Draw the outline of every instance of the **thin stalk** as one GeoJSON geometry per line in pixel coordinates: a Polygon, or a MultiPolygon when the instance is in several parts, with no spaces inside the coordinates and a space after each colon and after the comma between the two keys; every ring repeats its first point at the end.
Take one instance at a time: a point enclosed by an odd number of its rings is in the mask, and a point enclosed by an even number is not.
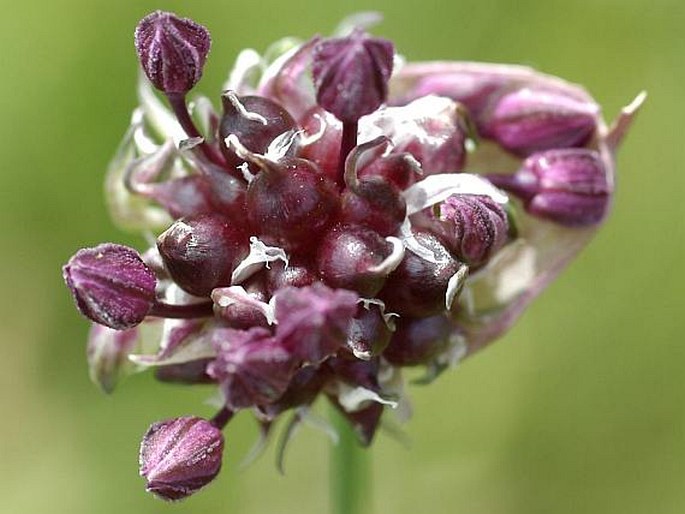
{"type": "Polygon", "coordinates": [[[343,122],[343,128],[340,151],[338,165],[338,172],[337,176],[338,180],[338,184],[341,188],[345,186],[344,182],[345,164],[347,157],[357,144],[358,122],[343,122]]]}
{"type": "Polygon", "coordinates": [[[148,314],[151,316],[176,319],[188,319],[209,317],[213,316],[213,302],[207,302],[179,305],[168,304],[157,300],[152,306],[148,314]]]}
{"type": "Polygon", "coordinates": [[[368,455],[360,445],[351,427],[338,411],[332,411],[331,418],[339,434],[339,440],[337,444],[332,444],[330,452],[330,497],[332,514],[369,514],[369,495],[371,491],[368,455]]]}
{"type": "Polygon", "coordinates": [[[179,123],[189,138],[201,138],[204,140],[198,146],[208,160],[221,167],[225,167],[226,163],[222,155],[213,147],[207,144],[191,117],[187,105],[185,95],[175,94],[168,94],[167,98],[172,109],[179,123]]]}

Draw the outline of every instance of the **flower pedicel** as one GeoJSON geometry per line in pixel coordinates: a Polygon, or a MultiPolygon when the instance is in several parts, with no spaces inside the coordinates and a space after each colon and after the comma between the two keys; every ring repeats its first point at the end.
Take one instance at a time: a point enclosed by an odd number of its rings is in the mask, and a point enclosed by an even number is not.
{"type": "Polygon", "coordinates": [[[143,438],[139,466],[149,491],[169,501],[184,498],[213,480],[219,471],[224,442],[222,430],[238,409],[250,409],[266,435],[276,418],[291,410],[293,424],[305,419],[315,399],[323,395],[346,417],[364,446],[370,444],[386,408],[407,407],[402,376],[404,367],[425,367],[424,383],[501,335],[595,233],[609,210],[613,190],[615,152],[645,96],[641,94],[608,129],[595,102],[583,88],[523,67],[457,62],[403,63],[389,41],[368,35],[364,26],[343,25],[337,37],[278,43],[262,57],[251,49],[241,53],[221,95],[221,113],[205,98],[186,99],[201,76],[211,43],[205,27],[164,11],[145,16],[136,29],[135,45],[145,77],[139,83],[140,106],[107,174],[107,193],[114,220],[124,228],[159,235],[155,246],[143,252],[112,243],[78,251],[64,267],[64,277],[82,314],[94,321],[87,352],[92,379],[109,393],[123,374],[152,367],[160,381],[190,384],[214,383],[221,393],[222,406],[210,421],[188,415],[153,424],[143,438]],[[169,110],[153,91],[150,83],[167,98],[169,110]]]}

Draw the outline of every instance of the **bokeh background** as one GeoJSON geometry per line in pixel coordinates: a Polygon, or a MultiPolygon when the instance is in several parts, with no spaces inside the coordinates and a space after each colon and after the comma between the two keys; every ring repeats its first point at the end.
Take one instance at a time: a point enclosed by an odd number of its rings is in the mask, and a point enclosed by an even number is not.
{"type": "Polygon", "coordinates": [[[252,421],[242,416],[229,426],[224,470],[213,486],[184,503],[168,506],[146,494],[137,472],[137,443],[150,421],[187,413],[211,415],[203,402],[210,391],[158,385],[148,376],[131,377],[109,398],[88,382],[84,353],[87,325],[76,313],[60,275],[60,267],[77,248],[110,240],[140,246],[140,239],[117,231],[109,221],[102,195],[103,171],[129,121],[137,68],[131,37],[137,20],[155,8],[174,10],[208,25],[215,43],[199,92],[215,96],[238,50],[247,46],[261,50],[278,37],[329,32],[343,16],[357,10],[380,9],[387,19],[375,32],[392,39],[409,60],[456,59],[524,63],[588,86],[610,118],[642,88],[651,94],[619,157],[620,184],[613,215],[595,240],[504,339],[426,388],[412,388],[416,416],[406,425],[410,449],[382,433],[368,456],[373,468],[373,492],[368,499],[367,513],[599,514],[673,514],[685,512],[685,347],[683,338],[684,164],[685,4],[680,0],[377,1],[373,2],[198,1],[2,0],[0,24],[0,314],[0,511],[10,513],[160,513],[164,512],[327,513],[327,441],[321,433],[305,428],[289,449],[285,478],[273,466],[273,448],[253,466],[241,472],[237,466],[256,436],[252,421]]]}

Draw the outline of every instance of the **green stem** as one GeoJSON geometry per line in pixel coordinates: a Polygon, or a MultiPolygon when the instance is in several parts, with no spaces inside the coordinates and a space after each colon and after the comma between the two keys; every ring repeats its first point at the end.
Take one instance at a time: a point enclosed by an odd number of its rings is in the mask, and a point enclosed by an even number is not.
{"type": "Polygon", "coordinates": [[[370,513],[369,504],[370,500],[369,495],[371,490],[369,464],[367,452],[360,445],[351,427],[338,411],[333,411],[331,417],[334,425],[338,432],[340,437],[337,445],[331,445],[330,458],[330,486],[331,514],[366,514],[370,513]]]}

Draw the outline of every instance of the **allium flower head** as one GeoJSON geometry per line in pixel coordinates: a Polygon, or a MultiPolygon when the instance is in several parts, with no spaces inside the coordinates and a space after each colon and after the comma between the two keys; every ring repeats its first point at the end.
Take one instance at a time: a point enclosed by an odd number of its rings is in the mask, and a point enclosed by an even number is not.
{"type": "Polygon", "coordinates": [[[608,129],[594,100],[583,88],[525,67],[456,62],[404,63],[391,44],[356,27],[334,37],[278,43],[263,56],[249,49],[240,54],[215,107],[206,97],[185,98],[201,75],[210,44],[207,29],[169,13],[156,12],[141,20],[134,39],[144,73],[138,87],[140,104],[107,175],[108,201],[115,221],[124,228],[157,237],[156,243],[142,254],[114,243],[78,251],[64,268],[64,278],[83,314],[98,324],[91,333],[88,355],[92,379],[108,392],[125,373],[152,368],[160,382],[215,384],[223,405],[211,421],[189,415],[154,424],[145,436],[141,450],[141,471],[151,492],[170,500],[186,497],[213,479],[219,470],[224,427],[238,410],[250,409],[266,437],[278,416],[294,411],[284,437],[287,442],[294,424],[308,417],[318,397],[327,399],[354,428],[362,445],[370,444],[388,410],[407,411],[404,368],[425,367],[424,384],[507,331],[536,297],[593,236],[609,210],[614,189],[614,155],[644,97],[638,97],[608,129]],[[158,98],[150,82],[167,98],[158,98]]]}

